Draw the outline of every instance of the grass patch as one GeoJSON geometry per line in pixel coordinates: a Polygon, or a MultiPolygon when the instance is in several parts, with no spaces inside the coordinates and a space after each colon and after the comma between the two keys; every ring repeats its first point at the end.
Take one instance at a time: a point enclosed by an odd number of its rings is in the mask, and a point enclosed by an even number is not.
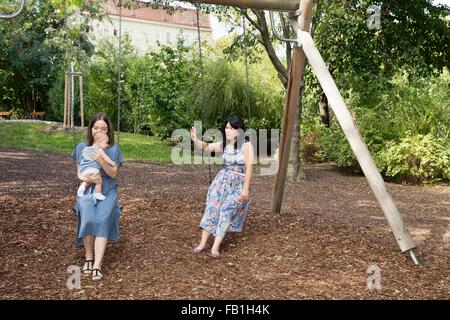
{"type": "MultiPolygon", "coordinates": [[[[86,139],[85,135],[76,135],[61,133],[48,133],[43,130],[48,126],[45,124],[0,123],[0,146],[31,149],[41,151],[49,151],[61,154],[67,155],[71,154],[75,144],[86,139]]],[[[120,133],[120,148],[124,156],[125,160],[135,160],[166,163],[171,161],[171,147],[164,142],[157,138],[144,135],[125,133],[120,133]]]]}

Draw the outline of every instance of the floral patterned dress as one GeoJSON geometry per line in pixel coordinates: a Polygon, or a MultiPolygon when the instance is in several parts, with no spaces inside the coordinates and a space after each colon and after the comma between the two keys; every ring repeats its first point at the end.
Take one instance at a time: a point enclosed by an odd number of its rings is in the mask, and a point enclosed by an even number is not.
{"type": "Polygon", "coordinates": [[[222,156],[225,167],[219,171],[209,188],[207,196],[204,214],[199,226],[203,229],[209,232],[214,236],[224,237],[228,231],[233,232],[242,232],[249,209],[249,201],[240,204],[240,197],[243,189],[245,177],[244,145],[238,150],[226,146],[222,156]]]}

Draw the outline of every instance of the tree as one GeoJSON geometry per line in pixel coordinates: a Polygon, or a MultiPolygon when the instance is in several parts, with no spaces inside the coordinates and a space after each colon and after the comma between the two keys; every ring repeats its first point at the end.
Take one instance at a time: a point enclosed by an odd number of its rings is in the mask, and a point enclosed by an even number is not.
{"type": "MultiPolygon", "coordinates": [[[[250,60],[257,55],[251,55],[255,48],[258,49],[256,45],[260,45],[266,51],[271,63],[274,67],[283,86],[286,90],[288,78],[288,71],[290,67],[290,61],[292,46],[289,42],[285,44],[285,53],[287,58],[283,62],[283,58],[277,55],[277,44],[279,44],[269,31],[270,26],[267,19],[265,10],[254,9],[242,10],[226,7],[210,5],[202,5],[201,7],[209,12],[214,12],[224,19],[234,28],[241,27],[241,21],[240,17],[244,16],[249,26],[245,38],[243,34],[237,35],[232,43],[226,52],[231,56],[242,58],[243,51],[243,47],[246,47],[246,54],[249,56],[250,60]]],[[[300,157],[298,145],[300,141],[299,130],[300,122],[298,118],[295,127],[296,134],[292,143],[291,161],[290,161],[288,178],[295,179],[304,175],[303,171],[300,164],[300,157]]],[[[279,17],[281,22],[283,35],[287,38],[292,37],[292,32],[287,21],[285,16],[281,15],[279,17]]],[[[154,6],[159,5],[167,7],[170,6],[170,1],[164,0],[154,0],[149,3],[154,6]]],[[[301,111],[301,105],[299,105],[298,112],[298,117],[300,117],[301,111]]]]}
{"type": "MultiPolygon", "coordinates": [[[[314,37],[317,45],[338,83],[340,88],[350,88],[354,91],[364,93],[370,99],[368,88],[372,86],[376,86],[380,79],[389,79],[399,70],[407,70],[410,76],[427,76],[441,72],[444,67],[449,67],[450,43],[449,21],[445,19],[450,13],[448,8],[440,5],[436,6],[429,1],[418,0],[412,1],[402,1],[386,0],[374,2],[369,0],[347,1],[339,1],[319,0],[317,4],[315,16],[314,37]],[[373,4],[377,5],[381,28],[370,29],[367,25],[368,9],[373,4]]],[[[311,79],[313,75],[309,75],[307,82],[312,84],[316,89],[319,100],[318,104],[321,121],[324,125],[329,126],[330,118],[328,111],[328,102],[317,81],[311,79]]]]}
{"type": "Polygon", "coordinates": [[[61,55],[61,50],[51,45],[50,37],[58,37],[60,27],[63,23],[62,19],[54,16],[52,5],[44,1],[30,1],[19,16],[14,19],[0,21],[0,66],[3,84],[0,89],[2,98],[1,102],[2,108],[21,109],[22,113],[26,114],[35,109],[41,111],[46,101],[46,93],[50,85],[55,68],[55,62],[61,55]]]}
{"type": "MultiPolygon", "coordinates": [[[[0,20],[0,75],[3,85],[0,89],[1,100],[0,104],[1,108],[17,110],[22,117],[34,110],[46,110],[48,106],[48,91],[60,74],[61,65],[66,64],[68,50],[67,39],[77,39],[72,46],[72,56],[77,56],[80,63],[82,56],[89,55],[92,48],[85,34],[83,25],[72,29],[71,33],[67,34],[66,19],[62,10],[57,5],[61,5],[62,1],[45,1],[33,0],[27,2],[21,14],[12,20],[0,20]]],[[[91,8],[93,4],[89,4],[85,9],[91,8]]],[[[74,2],[82,4],[82,0],[74,2]]]]}
{"type": "Polygon", "coordinates": [[[406,67],[412,73],[421,75],[440,72],[442,68],[450,66],[450,44],[449,21],[445,19],[450,13],[449,7],[441,6],[434,6],[430,0],[414,0],[408,1],[384,0],[375,2],[380,8],[381,29],[369,29],[367,25],[367,10],[374,2],[370,0],[349,0],[341,1],[319,0],[315,15],[316,23],[314,36],[317,45],[324,58],[334,70],[336,75],[352,72],[363,76],[368,81],[380,74],[391,76],[400,68],[406,67]]]}
{"type": "MultiPolygon", "coordinates": [[[[367,0],[344,0],[340,1],[320,0],[317,4],[314,22],[314,36],[320,51],[333,70],[339,85],[343,87],[350,84],[345,79],[351,79],[353,74],[369,82],[378,74],[393,75],[399,66],[408,67],[412,72],[425,74],[449,65],[449,42],[448,22],[442,18],[449,15],[448,7],[434,6],[430,0],[414,0],[410,1],[380,0],[375,3],[381,6],[382,30],[370,30],[367,26],[367,10],[374,2],[367,0]]],[[[216,13],[235,28],[241,26],[241,16],[245,17],[249,27],[245,39],[242,33],[237,35],[227,51],[230,57],[241,58],[244,46],[251,60],[257,55],[252,55],[258,46],[266,52],[282,84],[286,87],[292,47],[289,43],[284,44],[286,59],[278,56],[276,48],[279,44],[270,33],[265,11],[254,9],[241,10],[227,7],[201,5],[203,9],[216,13]]],[[[296,178],[296,169],[300,166],[298,149],[300,137],[293,138],[290,171],[295,173],[290,178],[296,178]]],[[[283,36],[288,39],[294,37],[285,16],[278,16],[283,36]]],[[[153,0],[148,5],[169,7],[170,0],[153,0]]],[[[297,133],[301,132],[299,128],[302,110],[299,104],[297,133]]],[[[121,0],[122,5],[129,6],[136,2],[129,0],[121,0]]],[[[322,102],[326,102],[323,96],[322,102]]]]}

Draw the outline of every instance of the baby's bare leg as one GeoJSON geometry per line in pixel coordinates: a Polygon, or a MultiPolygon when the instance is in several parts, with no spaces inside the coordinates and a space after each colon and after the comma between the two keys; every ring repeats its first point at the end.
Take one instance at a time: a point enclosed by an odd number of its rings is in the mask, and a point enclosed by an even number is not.
{"type": "Polygon", "coordinates": [[[87,188],[92,184],[89,182],[82,182],[82,185],[86,188],[87,188]]]}
{"type": "Polygon", "coordinates": [[[82,182],[79,187],[77,193],[78,196],[81,197],[83,196],[86,190],[91,184],[92,183],[86,182],[82,182]]]}
{"type": "Polygon", "coordinates": [[[95,193],[101,193],[102,191],[102,183],[99,183],[95,185],[95,193]]]}
{"type": "Polygon", "coordinates": [[[101,193],[102,189],[102,183],[97,183],[95,187],[95,191],[93,195],[95,199],[100,200],[104,200],[105,198],[105,196],[101,193]]]}

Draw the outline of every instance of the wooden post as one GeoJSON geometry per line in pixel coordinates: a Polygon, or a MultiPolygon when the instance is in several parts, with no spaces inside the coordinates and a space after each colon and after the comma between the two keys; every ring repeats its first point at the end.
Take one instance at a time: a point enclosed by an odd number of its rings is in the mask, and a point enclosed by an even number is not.
{"type": "Polygon", "coordinates": [[[63,126],[64,130],[66,128],[68,113],[68,76],[67,72],[65,72],[65,80],[64,97],[64,113],[63,126]]]}
{"type": "Polygon", "coordinates": [[[416,247],[416,246],[408,230],[407,230],[391,196],[386,189],[385,184],[355,123],[319,51],[315,46],[310,33],[299,31],[299,40],[307,57],[310,64],[315,72],[320,83],[350,145],[385,215],[399,245],[403,252],[410,250],[416,247]]]}
{"type": "Polygon", "coordinates": [[[69,73],[70,83],[70,110],[69,114],[70,114],[69,120],[70,118],[70,127],[73,128],[74,126],[74,62],[72,62],[71,65],[71,72],[69,73]]]}
{"type": "MultiPolygon", "coordinates": [[[[289,155],[294,126],[295,117],[297,113],[296,111],[299,101],[299,95],[302,75],[304,71],[306,59],[305,55],[301,47],[297,47],[293,49],[293,54],[289,76],[287,93],[286,98],[286,104],[284,112],[279,153],[279,165],[277,174],[275,178],[272,194],[271,212],[276,213],[280,213],[284,191],[287,169],[289,161],[289,155]]],[[[300,5],[301,14],[298,20],[298,26],[299,30],[309,31],[311,22],[314,2],[313,0],[301,0],[300,5]]]]}
{"type": "Polygon", "coordinates": [[[81,124],[81,128],[84,128],[84,110],[83,93],[83,77],[81,73],[79,76],[79,83],[80,101],[80,106],[81,124]]]}
{"type": "Polygon", "coordinates": [[[73,127],[74,125],[73,121],[74,115],[72,115],[72,101],[74,92],[74,88],[75,76],[79,76],[80,98],[80,107],[81,123],[81,127],[84,128],[84,107],[83,84],[83,78],[81,72],[76,72],[72,71],[65,73],[65,78],[64,101],[64,112],[63,127],[66,128],[66,126],[73,127]]]}

